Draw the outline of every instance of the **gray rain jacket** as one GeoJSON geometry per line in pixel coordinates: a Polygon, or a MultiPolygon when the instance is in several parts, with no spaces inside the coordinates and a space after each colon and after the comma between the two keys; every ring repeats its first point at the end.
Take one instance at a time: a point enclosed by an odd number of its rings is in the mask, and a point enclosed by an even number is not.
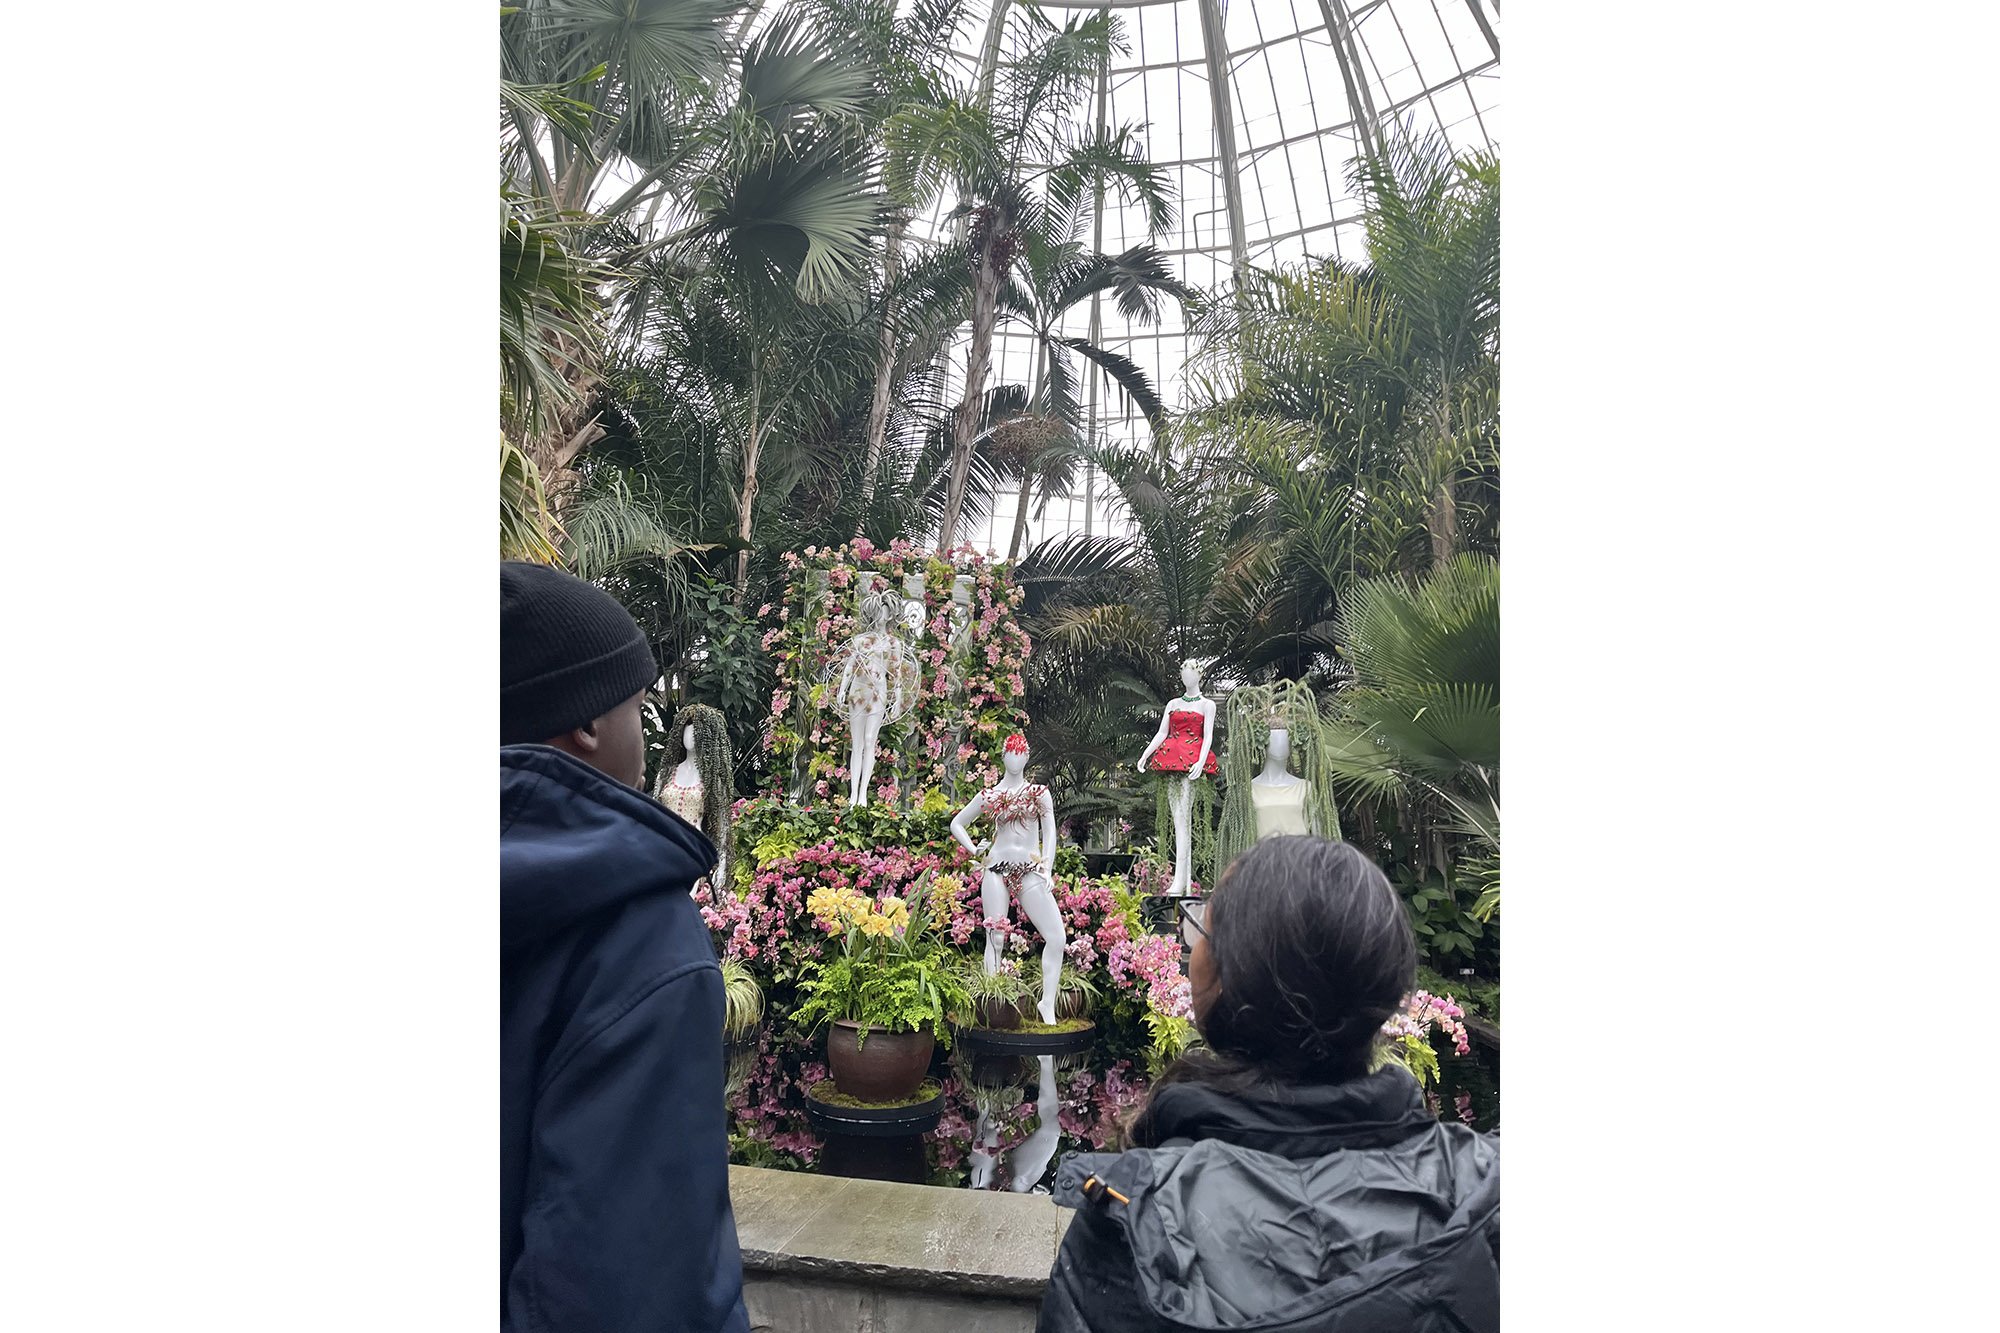
{"type": "Polygon", "coordinates": [[[1078,1210],[1060,1249],[1038,1323],[1039,1333],[1134,1333],[1167,1330],[1249,1329],[1288,1333],[1491,1333],[1498,1328],[1499,1136],[1440,1122],[1427,1111],[1415,1079],[1394,1065],[1347,1083],[1271,1090],[1255,1098],[1225,1094],[1193,1082],[1161,1086],[1152,1102],[1155,1147],[1069,1157],[1057,1172],[1055,1201],[1078,1210]]]}

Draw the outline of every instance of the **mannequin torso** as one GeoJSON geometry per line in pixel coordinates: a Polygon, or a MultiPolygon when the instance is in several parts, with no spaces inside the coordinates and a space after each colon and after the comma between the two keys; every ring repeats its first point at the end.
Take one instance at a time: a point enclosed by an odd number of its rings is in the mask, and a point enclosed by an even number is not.
{"type": "Polygon", "coordinates": [[[1274,727],[1271,732],[1264,767],[1252,781],[1250,796],[1258,840],[1274,836],[1306,834],[1310,831],[1305,806],[1310,784],[1289,771],[1289,735],[1286,729],[1274,727]]]}

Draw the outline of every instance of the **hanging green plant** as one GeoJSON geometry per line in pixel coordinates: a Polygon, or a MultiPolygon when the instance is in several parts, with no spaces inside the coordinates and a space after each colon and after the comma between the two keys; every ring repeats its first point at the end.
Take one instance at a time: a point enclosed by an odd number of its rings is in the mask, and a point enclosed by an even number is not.
{"type": "Polygon", "coordinates": [[[1258,839],[1250,786],[1267,757],[1272,729],[1282,726],[1290,737],[1294,773],[1308,784],[1304,809],[1309,833],[1338,840],[1342,835],[1328,758],[1336,746],[1317,699],[1309,687],[1299,681],[1282,681],[1269,684],[1241,686],[1231,693],[1226,708],[1226,737],[1222,763],[1225,792],[1221,817],[1216,833],[1215,862],[1224,869],[1258,839]]]}

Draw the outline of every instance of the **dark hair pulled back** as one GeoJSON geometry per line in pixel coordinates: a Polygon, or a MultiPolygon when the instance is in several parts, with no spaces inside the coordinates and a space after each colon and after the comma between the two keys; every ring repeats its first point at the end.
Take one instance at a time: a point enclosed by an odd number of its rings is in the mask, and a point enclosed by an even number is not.
{"type": "MultiPolygon", "coordinates": [[[[1195,1080],[1232,1091],[1265,1084],[1338,1082],[1367,1073],[1382,1029],[1414,984],[1418,954],[1401,899],[1380,869],[1353,845],[1312,836],[1282,836],[1259,841],[1231,864],[1207,900],[1208,949],[1216,971],[1216,994],[1199,1024],[1205,1044],[1169,1067],[1159,1084],[1195,1080]]],[[[1134,1139],[1144,1143],[1145,1113],[1134,1124],[1134,1139]]]]}

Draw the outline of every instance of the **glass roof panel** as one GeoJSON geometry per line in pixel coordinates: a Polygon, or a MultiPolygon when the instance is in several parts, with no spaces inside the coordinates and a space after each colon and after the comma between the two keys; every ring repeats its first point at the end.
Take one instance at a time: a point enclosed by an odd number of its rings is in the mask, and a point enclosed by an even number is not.
{"type": "MultiPolygon", "coordinates": [[[[1214,0],[1224,51],[1206,51],[1201,0],[1128,0],[1124,3],[1048,0],[1041,12],[1058,25],[1075,13],[1111,8],[1120,23],[1125,50],[1113,55],[1105,80],[1106,121],[1112,129],[1128,124],[1176,191],[1174,227],[1152,240],[1184,283],[1224,289],[1233,275],[1231,206],[1211,84],[1211,67],[1221,70],[1233,125],[1245,261],[1258,269],[1320,256],[1362,257],[1359,209],[1346,184],[1346,169],[1372,122],[1391,129],[1406,124],[1418,134],[1439,128],[1459,147],[1498,150],[1498,0],[1214,0]]],[[[1185,324],[1176,310],[1154,326],[1133,325],[1108,301],[1099,309],[1104,346],[1128,356],[1144,369],[1171,408],[1187,403],[1185,324]]],[[[1029,520],[1030,541],[1071,531],[1117,531],[1123,527],[1100,479],[1087,479],[1072,499],[1051,501],[1043,518],[1029,520]]],[[[1079,365],[1097,384],[1096,432],[1102,440],[1143,439],[1145,421],[1101,374],[1079,365]]],[[[1115,253],[1148,240],[1142,213],[1110,195],[1101,220],[1102,249],[1115,253]]],[[[1032,362],[1030,341],[1004,328],[996,338],[992,384],[1027,384],[1032,362]]],[[[993,10],[988,0],[975,0],[955,36],[961,73],[974,76],[993,10]]],[[[1003,495],[990,514],[966,522],[965,536],[1004,552],[1013,524],[1013,498],[1003,495]]],[[[939,207],[912,226],[912,239],[948,240],[952,230],[939,207]]],[[[1025,20],[1012,0],[992,0],[1008,6],[1002,63],[1025,20]]],[[[1065,334],[1087,335],[1091,312],[1080,308],[1064,323],[1065,334]]],[[[955,348],[950,357],[953,376],[963,376],[963,351],[955,348]]]]}

